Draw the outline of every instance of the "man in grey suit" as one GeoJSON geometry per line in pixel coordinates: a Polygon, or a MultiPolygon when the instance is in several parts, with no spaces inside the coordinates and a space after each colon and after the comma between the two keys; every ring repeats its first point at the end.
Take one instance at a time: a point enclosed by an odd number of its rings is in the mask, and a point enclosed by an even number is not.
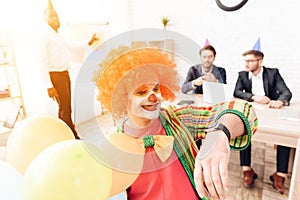
{"type": "MultiPolygon", "coordinates": [[[[262,104],[267,104],[269,108],[280,108],[283,106],[288,106],[289,102],[292,97],[292,93],[286,85],[277,68],[267,68],[262,65],[264,56],[262,52],[258,50],[250,50],[243,53],[245,61],[245,66],[246,70],[239,72],[238,80],[237,80],[234,92],[234,97],[256,102],[262,104]]],[[[284,182],[288,171],[288,167],[290,148],[288,147],[277,145],[277,171],[270,176],[274,189],[282,194],[284,193],[284,182]]],[[[244,179],[243,183],[245,187],[251,187],[254,183],[254,181],[257,177],[257,175],[251,167],[251,143],[246,149],[240,152],[240,164],[243,169],[244,179]]]]}
{"type": "Polygon", "coordinates": [[[196,66],[191,66],[187,74],[185,81],[182,86],[181,89],[182,93],[187,93],[191,91],[196,94],[203,94],[203,90],[202,85],[203,81],[218,82],[226,84],[226,72],[224,68],[213,65],[214,59],[215,61],[216,52],[213,46],[209,45],[202,47],[199,52],[200,56],[201,64],[195,65],[196,66]]]}

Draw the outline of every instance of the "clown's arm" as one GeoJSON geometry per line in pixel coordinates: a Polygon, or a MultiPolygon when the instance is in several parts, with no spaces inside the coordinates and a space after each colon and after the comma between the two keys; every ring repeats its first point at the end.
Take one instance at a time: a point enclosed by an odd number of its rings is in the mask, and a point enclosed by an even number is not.
{"type": "Polygon", "coordinates": [[[230,147],[233,149],[243,149],[249,145],[252,135],[256,132],[257,126],[257,118],[252,106],[248,103],[244,101],[233,101],[235,102],[230,102],[219,105],[220,106],[214,114],[215,121],[222,123],[228,130],[230,134],[230,141],[223,130],[216,130],[209,132],[207,132],[205,140],[201,148],[196,157],[195,164],[194,177],[197,190],[200,196],[209,196],[213,199],[225,199],[225,191],[229,189],[228,165],[230,154],[230,147]]]}
{"type": "MultiPolygon", "coordinates": [[[[209,196],[213,199],[225,199],[225,191],[229,189],[228,165],[229,161],[230,153],[229,142],[227,137],[222,130],[217,130],[208,133],[202,147],[201,148],[196,157],[195,164],[194,177],[196,188],[198,192],[201,197],[205,196],[209,196]]],[[[242,120],[237,115],[228,113],[223,115],[220,119],[230,132],[232,138],[240,136],[244,131],[244,125],[242,120]]]]}
{"type": "Polygon", "coordinates": [[[233,101],[206,108],[190,106],[180,108],[175,112],[180,119],[189,129],[195,140],[199,139],[205,139],[201,148],[197,155],[195,165],[194,176],[196,188],[200,196],[210,196],[214,199],[221,199],[225,197],[225,190],[229,189],[228,170],[228,165],[230,153],[230,148],[236,150],[241,150],[245,148],[249,145],[252,135],[256,132],[257,126],[257,117],[251,104],[250,104],[245,101],[233,101]],[[223,130],[205,131],[215,122],[220,122],[227,128],[230,133],[230,142],[223,130]]]}

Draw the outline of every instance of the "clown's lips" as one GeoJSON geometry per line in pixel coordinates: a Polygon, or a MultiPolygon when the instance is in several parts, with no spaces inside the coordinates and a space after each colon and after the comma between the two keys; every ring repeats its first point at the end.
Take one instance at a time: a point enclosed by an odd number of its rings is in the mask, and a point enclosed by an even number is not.
{"type": "Polygon", "coordinates": [[[148,111],[153,111],[157,110],[159,103],[154,103],[156,104],[147,105],[143,105],[142,108],[148,111]]]}

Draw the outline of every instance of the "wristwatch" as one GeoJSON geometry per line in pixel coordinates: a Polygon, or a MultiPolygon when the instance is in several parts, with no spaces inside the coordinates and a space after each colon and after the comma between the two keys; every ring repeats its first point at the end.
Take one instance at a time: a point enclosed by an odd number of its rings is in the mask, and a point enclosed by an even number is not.
{"type": "Polygon", "coordinates": [[[217,130],[222,130],[224,132],[228,139],[229,142],[231,138],[231,134],[227,127],[223,124],[219,122],[216,122],[214,123],[207,128],[205,132],[207,133],[210,132],[217,130]]]}

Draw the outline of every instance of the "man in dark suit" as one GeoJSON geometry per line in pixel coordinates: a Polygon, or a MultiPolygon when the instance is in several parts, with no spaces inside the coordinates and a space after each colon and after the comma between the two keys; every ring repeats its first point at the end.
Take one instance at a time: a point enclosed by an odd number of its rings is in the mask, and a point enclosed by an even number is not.
{"type": "MultiPolygon", "coordinates": [[[[269,108],[280,108],[283,106],[288,106],[289,102],[292,97],[292,93],[286,85],[277,68],[267,68],[262,65],[264,56],[263,52],[256,50],[249,50],[243,54],[245,61],[245,66],[246,70],[239,72],[238,80],[237,81],[234,92],[234,97],[244,99],[248,101],[252,101],[263,104],[267,104],[269,108]]],[[[278,145],[277,148],[277,171],[269,177],[275,189],[282,194],[284,193],[284,182],[288,171],[288,167],[290,148],[278,145]]],[[[240,164],[243,169],[244,179],[243,183],[245,187],[251,187],[254,183],[254,181],[257,177],[257,175],[251,167],[251,143],[246,149],[240,152],[240,164]]]]}
{"type": "Polygon", "coordinates": [[[193,91],[193,93],[199,94],[203,94],[203,90],[202,86],[203,80],[213,82],[218,82],[226,84],[226,72],[224,68],[213,65],[214,59],[215,61],[216,52],[213,46],[209,45],[208,45],[202,48],[199,53],[200,55],[200,59],[202,64],[194,65],[196,66],[191,66],[187,74],[185,81],[182,86],[181,89],[182,93],[187,93],[191,91],[193,91]]]}

